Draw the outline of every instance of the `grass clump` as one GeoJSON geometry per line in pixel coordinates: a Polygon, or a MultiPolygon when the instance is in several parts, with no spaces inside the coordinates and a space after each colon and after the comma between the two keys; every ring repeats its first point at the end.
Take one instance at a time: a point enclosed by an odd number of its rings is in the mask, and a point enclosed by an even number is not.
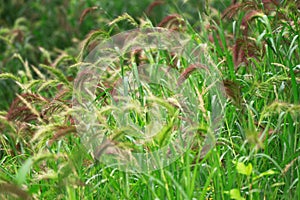
{"type": "Polygon", "coordinates": [[[299,61],[300,27],[299,2],[295,0],[274,1],[242,0],[238,1],[196,1],[132,1],[128,2],[100,1],[44,1],[22,1],[0,2],[0,23],[0,110],[0,199],[18,198],[23,199],[239,199],[300,199],[299,171],[300,95],[300,65],[299,61]],[[93,71],[79,71],[90,64],[84,59],[104,40],[118,33],[135,28],[148,29],[159,27],[186,34],[195,40],[198,45],[206,44],[207,56],[220,72],[219,79],[224,88],[225,104],[222,124],[213,140],[213,147],[203,145],[205,136],[210,132],[211,112],[215,106],[209,93],[208,75],[194,73],[196,69],[207,70],[208,62],[200,66],[190,65],[189,60],[161,49],[151,50],[136,49],[126,53],[116,62],[112,62],[99,82],[94,85],[96,97],[94,108],[96,118],[92,120],[98,125],[97,130],[103,131],[107,141],[116,144],[132,153],[158,149],[169,144],[180,131],[180,126],[190,123],[185,119],[189,116],[183,114],[171,88],[183,88],[185,83],[192,87],[192,91],[183,94],[195,99],[197,118],[196,128],[191,126],[197,137],[193,140],[190,148],[168,165],[155,171],[138,173],[122,171],[117,167],[118,163],[107,164],[94,158],[103,155],[100,151],[90,152],[75,125],[79,123],[74,116],[74,91],[82,82],[93,78],[93,71]],[[128,74],[146,74],[143,80],[155,73],[159,69],[161,73],[172,69],[178,77],[172,86],[164,83],[143,85],[138,81],[126,88],[130,91],[131,107],[116,106],[118,92],[122,92],[121,83],[128,74]],[[158,135],[143,145],[138,141],[145,139],[136,132],[156,121],[145,114],[155,102],[165,108],[158,113],[166,122],[158,135]],[[128,112],[128,118],[134,126],[120,129],[120,120],[115,115],[119,112],[128,112]],[[144,102],[145,96],[151,97],[144,102]]]}

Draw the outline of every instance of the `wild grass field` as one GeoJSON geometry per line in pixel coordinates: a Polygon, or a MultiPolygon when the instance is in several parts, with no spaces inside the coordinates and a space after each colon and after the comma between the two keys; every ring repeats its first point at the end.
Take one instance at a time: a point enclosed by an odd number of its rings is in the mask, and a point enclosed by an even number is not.
{"type": "MultiPolygon", "coordinates": [[[[300,199],[300,22],[300,0],[147,0],[143,1],[49,0],[0,0],[0,199],[172,199],[255,200],[300,199]],[[121,46],[131,41],[128,35],[133,30],[162,30],[172,34],[158,44],[180,44],[173,35],[185,36],[193,39],[195,46],[200,48],[200,53],[187,52],[189,57],[180,56],[169,49],[139,48],[121,53],[116,60],[112,59],[113,52],[120,52],[114,45],[111,49],[99,45],[121,35],[121,46]],[[120,152],[108,149],[111,144],[125,150],[124,161],[136,161],[134,155],[161,149],[171,144],[163,156],[158,155],[153,159],[155,170],[146,167],[141,170],[130,164],[125,171],[115,159],[109,160],[110,156],[119,156],[120,152]],[[189,146],[176,157],[172,157],[172,151],[178,152],[179,142],[186,142],[186,138],[191,140],[189,146]],[[97,66],[101,62],[109,63],[100,73],[100,79],[94,80],[100,72],[86,66],[97,66]],[[92,106],[85,104],[84,99],[90,93],[90,88],[94,89],[92,106]],[[220,108],[215,104],[216,98],[209,92],[217,92],[223,100],[220,108]],[[145,142],[143,133],[146,129],[157,133],[145,142]],[[96,132],[103,134],[100,142],[92,135],[96,132]],[[130,101],[124,101],[117,93],[126,94],[130,101]],[[129,74],[134,78],[134,83],[128,84],[129,74]],[[189,61],[194,59],[200,60],[197,66],[189,61]],[[182,105],[177,101],[180,96],[186,104],[182,105]],[[166,164],[161,161],[167,158],[173,161],[166,164]],[[84,95],[77,97],[78,88],[84,95]],[[151,117],[151,109],[156,109],[151,117]],[[156,122],[162,123],[158,129],[156,122]],[[155,104],[164,108],[159,110],[155,104]],[[171,74],[172,80],[166,76],[171,74]]],[[[139,36],[146,38],[133,44],[144,47],[148,32],[139,36]]]]}

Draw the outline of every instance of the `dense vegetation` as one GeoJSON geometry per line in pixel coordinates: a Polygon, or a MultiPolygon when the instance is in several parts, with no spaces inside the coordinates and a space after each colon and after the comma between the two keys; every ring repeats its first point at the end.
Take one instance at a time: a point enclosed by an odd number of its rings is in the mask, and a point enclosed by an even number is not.
{"type": "MultiPolygon", "coordinates": [[[[300,66],[300,2],[296,0],[271,0],[209,1],[184,0],[144,1],[46,0],[10,1],[0,0],[0,173],[0,199],[213,199],[300,199],[300,66]],[[219,70],[226,94],[226,103],[222,128],[218,132],[213,148],[206,150],[201,137],[209,132],[209,115],[201,118],[201,127],[197,132],[199,136],[191,148],[170,165],[155,171],[138,173],[121,171],[115,166],[109,166],[94,158],[92,153],[87,150],[76,130],[73,117],[72,98],[75,78],[86,57],[96,45],[103,40],[121,32],[146,27],[160,27],[186,34],[196,39],[199,44],[207,44],[208,54],[219,70]]],[[[202,111],[209,113],[212,106],[201,77],[189,73],[191,68],[183,60],[174,68],[186,79],[196,85],[195,97],[203,100],[202,111]]],[[[126,133],[114,132],[118,128],[109,112],[99,116],[106,129],[119,136],[119,142],[123,145],[128,145],[136,151],[141,150],[133,143],[128,144],[129,137],[126,133]]],[[[114,86],[109,77],[103,80],[105,87],[97,96],[102,101],[98,104],[99,114],[112,103],[109,95],[114,86]]],[[[159,64],[175,59],[168,54],[159,51],[142,59],[159,64]]],[[[132,60],[128,59],[126,65],[121,63],[111,76],[123,77],[123,69],[128,71],[135,70],[132,60]]],[[[155,87],[152,92],[158,94],[160,102],[166,103],[164,97],[166,88],[155,87]]],[[[142,127],[148,119],[138,118],[136,123],[142,127]]],[[[173,119],[177,112],[173,105],[173,119]]],[[[158,139],[158,144],[165,142],[158,139]]]]}

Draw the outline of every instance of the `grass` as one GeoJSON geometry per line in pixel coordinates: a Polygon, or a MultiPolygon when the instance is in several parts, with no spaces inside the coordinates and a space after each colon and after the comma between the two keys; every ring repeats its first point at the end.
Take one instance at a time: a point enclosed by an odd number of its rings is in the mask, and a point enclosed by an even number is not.
{"type": "MultiPolygon", "coordinates": [[[[245,1],[227,1],[223,3],[203,1],[199,3],[192,1],[167,1],[155,3],[148,1],[141,3],[134,1],[123,4],[111,1],[70,1],[38,3],[33,1],[12,1],[0,9],[1,18],[0,25],[0,98],[0,195],[1,199],[223,199],[300,199],[299,169],[300,143],[300,95],[299,2],[294,0],[276,1],[245,1]],[[199,104],[199,109],[191,109],[198,118],[195,129],[196,136],[191,147],[169,165],[154,171],[131,172],[119,170],[117,162],[108,164],[96,159],[97,155],[85,145],[85,139],[75,127],[73,92],[85,81],[94,76],[93,71],[86,70],[86,57],[99,42],[116,34],[135,28],[155,27],[159,25],[186,34],[195,40],[198,45],[207,44],[207,53],[219,71],[218,77],[224,85],[226,101],[222,125],[211,149],[206,149],[203,138],[209,134],[212,118],[210,114],[214,107],[210,93],[205,91],[209,84],[208,75],[201,71],[197,74],[186,58],[177,57],[164,50],[139,51],[129,52],[110,65],[100,82],[90,82],[98,85],[93,110],[97,116],[92,120],[106,136],[131,154],[161,147],[168,144],[181,133],[179,127],[187,123],[184,117],[189,117],[171,101],[175,92],[181,91],[171,84],[140,84],[145,78],[141,74],[151,75],[170,68],[159,67],[168,63],[183,85],[179,88],[190,86],[191,90],[184,91],[199,104]],[[165,122],[159,133],[147,143],[139,145],[140,135],[135,132],[152,123],[141,105],[147,105],[149,109],[156,102],[163,108],[156,112],[165,122]],[[114,95],[124,92],[120,84],[128,74],[139,78],[133,85],[128,83],[130,102],[128,110],[119,106],[114,95]],[[121,126],[117,113],[129,112],[127,119],[136,125],[130,131],[121,126]],[[31,8],[36,8],[38,12],[32,13],[31,8]],[[142,68],[145,64],[153,67],[142,68]]],[[[204,62],[202,67],[212,69],[213,65],[204,62]]],[[[153,158],[161,165],[162,158],[153,158]]],[[[161,79],[168,82],[168,78],[161,75],[161,79]]]]}

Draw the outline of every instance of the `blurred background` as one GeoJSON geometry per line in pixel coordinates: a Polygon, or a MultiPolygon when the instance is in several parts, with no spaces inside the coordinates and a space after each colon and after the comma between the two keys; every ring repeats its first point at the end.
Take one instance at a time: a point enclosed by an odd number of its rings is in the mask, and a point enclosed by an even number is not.
{"type": "MultiPolygon", "coordinates": [[[[37,65],[41,63],[48,64],[63,51],[68,54],[76,57],[79,52],[78,46],[87,36],[92,31],[97,30],[101,30],[112,34],[135,28],[129,23],[123,22],[117,24],[117,27],[112,28],[109,23],[126,12],[138,22],[142,19],[149,19],[153,26],[157,26],[162,20],[165,17],[172,14],[179,13],[193,26],[197,28],[199,24],[199,13],[203,13],[208,12],[207,8],[211,6],[219,11],[223,11],[231,2],[230,0],[220,1],[210,1],[209,6],[207,0],[168,0],[160,1],[146,0],[142,1],[136,0],[125,1],[107,0],[24,0],[0,0],[0,73],[5,73],[7,72],[18,75],[20,69],[24,69],[22,61],[15,59],[15,55],[17,54],[26,59],[28,66],[33,65],[37,65]]],[[[19,87],[14,84],[12,80],[0,80],[0,109],[7,109],[14,97],[19,87]]]]}

